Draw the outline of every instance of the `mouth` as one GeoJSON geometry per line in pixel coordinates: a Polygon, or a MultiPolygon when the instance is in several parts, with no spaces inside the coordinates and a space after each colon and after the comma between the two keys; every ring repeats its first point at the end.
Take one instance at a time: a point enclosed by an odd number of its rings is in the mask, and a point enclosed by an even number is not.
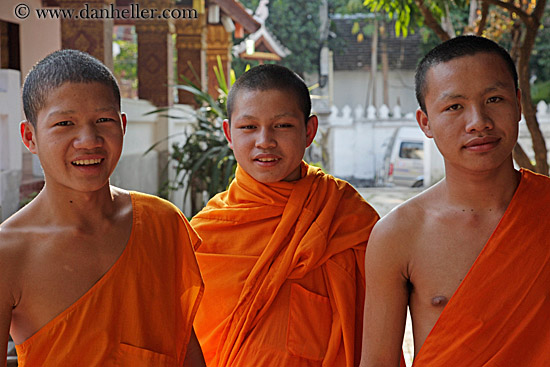
{"type": "Polygon", "coordinates": [[[91,166],[98,165],[105,159],[101,158],[96,158],[98,159],[85,159],[75,160],[71,162],[72,165],[77,166],[91,166]]]}
{"type": "Polygon", "coordinates": [[[487,136],[485,137],[481,137],[472,139],[465,144],[464,148],[468,150],[478,151],[482,151],[489,150],[496,146],[500,142],[500,138],[492,136],[487,136]]]}
{"type": "Polygon", "coordinates": [[[264,163],[271,162],[275,162],[281,159],[279,158],[257,158],[253,160],[264,163]]]}

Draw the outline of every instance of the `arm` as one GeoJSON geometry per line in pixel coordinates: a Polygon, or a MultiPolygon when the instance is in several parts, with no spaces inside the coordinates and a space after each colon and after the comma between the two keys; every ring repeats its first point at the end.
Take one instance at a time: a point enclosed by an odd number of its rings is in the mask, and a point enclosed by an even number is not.
{"type": "Polygon", "coordinates": [[[187,350],[183,366],[186,367],[206,367],[205,361],[203,355],[202,350],[195,333],[193,328],[187,348],[187,350]]]}
{"type": "Polygon", "coordinates": [[[400,366],[408,300],[409,295],[408,291],[406,273],[407,265],[406,238],[399,238],[401,233],[408,235],[392,218],[396,213],[377,223],[372,232],[367,247],[365,263],[366,289],[361,367],[396,367],[400,366]]]}
{"type": "Polygon", "coordinates": [[[0,273],[0,366],[6,366],[7,354],[7,348],[9,337],[10,323],[11,325],[12,310],[14,303],[13,297],[9,285],[9,277],[5,275],[5,270],[10,268],[3,263],[4,261],[0,260],[0,264],[1,268],[0,273]]]}
{"type": "Polygon", "coordinates": [[[7,351],[9,336],[9,331],[11,320],[11,306],[8,302],[4,301],[11,298],[6,298],[3,292],[0,296],[2,299],[0,307],[0,366],[6,366],[7,356],[7,351]]]}

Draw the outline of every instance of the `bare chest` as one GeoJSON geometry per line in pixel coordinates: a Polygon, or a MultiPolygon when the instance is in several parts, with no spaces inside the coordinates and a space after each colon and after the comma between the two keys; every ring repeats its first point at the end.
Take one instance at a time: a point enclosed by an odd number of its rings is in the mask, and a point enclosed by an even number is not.
{"type": "Polygon", "coordinates": [[[431,223],[426,223],[421,237],[413,244],[414,250],[409,266],[410,297],[409,304],[413,321],[413,326],[415,337],[415,346],[419,341],[421,345],[435,324],[441,313],[461,283],[465,278],[497,226],[500,219],[498,215],[474,216],[459,216],[442,219],[438,218],[431,223]]]}
{"type": "Polygon", "coordinates": [[[33,244],[33,249],[28,254],[23,264],[18,282],[21,290],[20,297],[17,304],[12,313],[12,320],[11,333],[15,342],[20,343],[31,336],[42,327],[73,304],[91,289],[113,266],[123,253],[129,238],[130,230],[119,228],[106,233],[96,234],[55,233],[43,236],[33,244]]]}

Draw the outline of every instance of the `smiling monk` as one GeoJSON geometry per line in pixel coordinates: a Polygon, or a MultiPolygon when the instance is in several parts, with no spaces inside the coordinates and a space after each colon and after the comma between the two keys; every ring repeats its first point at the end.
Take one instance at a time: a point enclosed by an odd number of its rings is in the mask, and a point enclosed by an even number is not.
{"type": "Polygon", "coordinates": [[[310,115],[311,103],[307,87],[296,74],[281,66],[265,65],[251,69],[234,84],[228,98],[228,119],[223,124],[224,132],[238,163],[236,175],[228,190],[214,197],[202,211],[190,222],[204,241],[197,250],[197,257],[205,283],[205,293],[195,321],[195,328],[208,365],[221,367],[304,366],[357,366],[359,362],[364,291],[363,267],[365,247],[372,227],[378,218],[376,213],[349,184],[324,173],[302,161],[305,150],[314,140],[318,124],[317,117],[310,115]]]}
{"type": "Polygon", "coordinates": [[[104,65],[89,55],[75,50],[62,50],[51,54],[34,66],[24,82],[23,103],[27,120],[21,124],[22,140],[31,153],[38,155],[44,171],[45,187],[34,200],[0,226],[0,364],[5,365],[9,331],[16,345],[20,367],[99,366],[155,367],[180,366],[204,366],[204,360],[192,327],[192,323],[202,292],[202,283],[193,250],[199,239],[179,210],[170,203],[155,197],[114,187],[109,184],[109,178],[120,157],[126,125],[126,116],[120,112],[120,92],[114,76],[104,65]]]}
{"type": "Polygon", "coordinates": [[[416,91],[420,108],[415,116],[426,137],[433,138],[444,158],[446,177],[428,190],[406,202],[376,224],[369,242],[366,257],[366,297],[362,367],[398,367],[408,304],[412,317],[416,367],[449,367],[508,366],[541,367],[550,365],[550,298],[549,294],[550,274],[550,178],[523,169],[519,172],[513,168],[512,151],[518,136],[518,123],[521,118],[521,98],[515,66],[508,53],[496,43],[482,37],[464,36],[447,41],[430,51],[419,64],[416,75],[416,91]]]}

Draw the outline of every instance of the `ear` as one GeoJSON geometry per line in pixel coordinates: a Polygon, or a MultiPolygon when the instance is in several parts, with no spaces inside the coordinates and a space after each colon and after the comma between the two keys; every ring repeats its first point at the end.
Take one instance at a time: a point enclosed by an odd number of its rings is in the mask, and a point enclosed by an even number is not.
{"type": "Polygon", "coordinates": [[[316,115],[311,115],[306,122],[306,141],[307,143],[306,147],[309,147],[312,143],[315,137],[318,127],[318,119],[316,115]]]}
{"type": "Polygon", "coordinates": [[[224,119],[223,122],[223,128],[224,134],[228,142],[230,148],[233,149],[233,147],[231,135],[231,129],[230,124],[228,119],[224,119]]]}
{"type": "Polygon", "coordinates": [[[420,108],[418,108],[416,112],[416,118],[417,122],[421,129],[428,138],[433,138],[433,135],[430,126],[429,120],[427,114],[420,108]]]}
{"type": "Polygon", "coordinates": [[[123,128],[123,132],[124,134],[126,133],[127,123],[127,117],[125,113],[121,113],[122,124],[123,128]]]}
{"type": "Polygon", "coordinates": [[[34,126],[29,121],[25,120],[20,123],[20,131],[23,143],[32,154],[37,154],[36,135],[34,126]]]}

